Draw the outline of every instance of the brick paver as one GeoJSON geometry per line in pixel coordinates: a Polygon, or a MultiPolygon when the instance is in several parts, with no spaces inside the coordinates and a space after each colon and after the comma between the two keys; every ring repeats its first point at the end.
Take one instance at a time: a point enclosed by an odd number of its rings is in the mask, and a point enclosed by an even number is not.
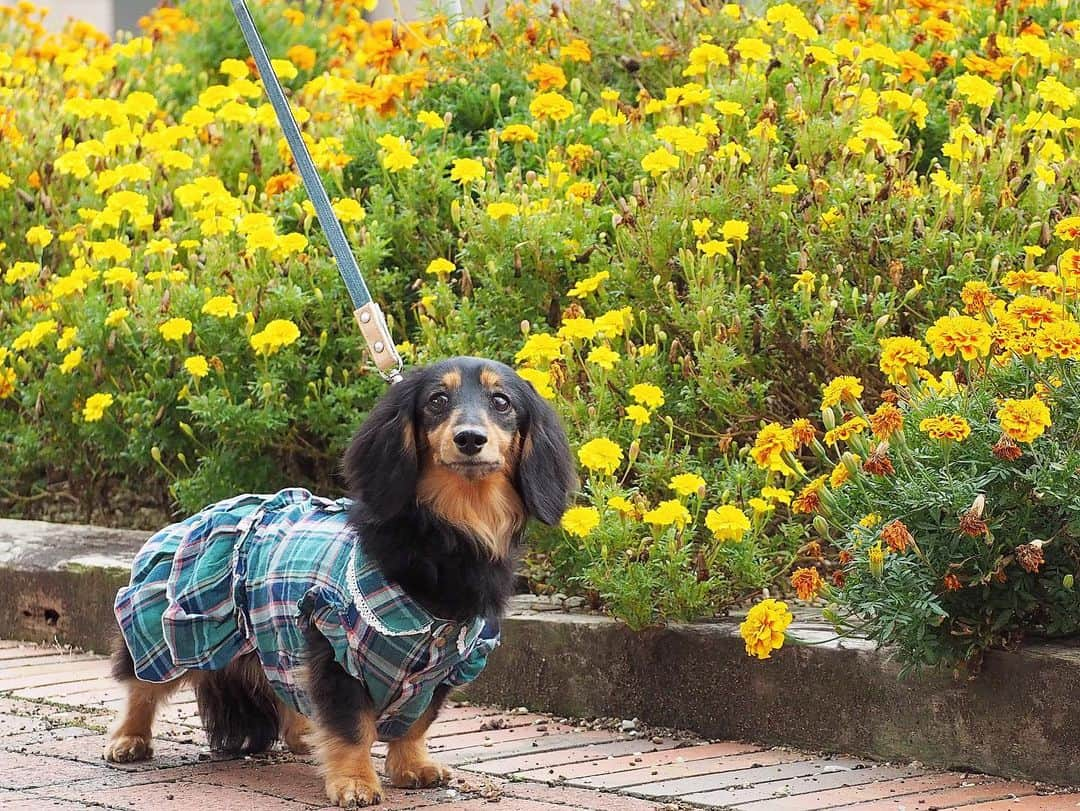
{"type": "MultiPolygon", "coordinates": [[[[450,787],[416,791],[387,788],[382,807],[391,811],[569,811],[654,811],[706,807],[748,811],[927,811],[938,809],[973,811],[1080,811],[1080,794],[1023,782],[793,751],[741,742],[706,742],[684,735],[656,735],[646,730],[622,732],[526,712],[455,704],[448,707],[431,730],[431,745],[438,758],[456,768],[450,787]]],[[[321,780],[311,762],[277,750],[259,757],[226,759],[206,749],[191,695],[182,695],[161,714],[153,762],[120,766],[104,764],[100,755],[107,728],[121,703],[122,693],[109,681],[107,663],[100,657],[0,640],[0,811],[27,811],[96,808],[165,811],[215,811],[219,809],[326,809],[321,780]]]]}

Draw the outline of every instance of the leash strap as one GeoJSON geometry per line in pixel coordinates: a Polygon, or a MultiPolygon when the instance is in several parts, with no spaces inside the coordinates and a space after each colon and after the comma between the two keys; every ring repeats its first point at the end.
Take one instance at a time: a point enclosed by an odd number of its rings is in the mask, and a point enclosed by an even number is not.
{"type": "Polygon", "coordinates": [[[381,309],[373,300],[346,239],[343,229],[332,207],[326,191],[270,60],[245,0],[232,0],[232,6],[296,165],[354,306],[354,315],[374,362],[382,376],[392,384],[402,379],[403,363],[396,349],[381,309]]]}

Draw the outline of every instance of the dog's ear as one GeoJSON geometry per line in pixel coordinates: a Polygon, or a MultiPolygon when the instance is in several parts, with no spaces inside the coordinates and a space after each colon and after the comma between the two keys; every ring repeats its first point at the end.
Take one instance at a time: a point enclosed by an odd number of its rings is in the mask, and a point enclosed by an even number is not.
{"type": "Polygon", "coordinates": [[[416,398],[422,375],[414,373],[390,388],[374,406],[354,438],[343,459],[343,472],[351,497],[364,503],[372,515],[385,520],[398,515],[415,499],[419,466],[415,420],[416,398]]]}
{"type": "Polygon", "coordinates": [[[552,525],[558,523],[567,508],[570,496],[577,486],[577,480],[566,435],[554,410],[537,392],[530,382],[522,380],[520,386],[527,417],[523,432],[521,452],[516,475],[516,486],[529,513],[545,524],[552,525]]]}

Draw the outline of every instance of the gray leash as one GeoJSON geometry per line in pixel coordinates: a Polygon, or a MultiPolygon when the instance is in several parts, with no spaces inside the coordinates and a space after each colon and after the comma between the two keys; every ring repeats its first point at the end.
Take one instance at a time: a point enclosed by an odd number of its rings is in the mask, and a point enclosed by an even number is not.
{"type": "Polygon", "coordinates": [[[299,172],[354,306],[354,315],[376,366],[383,377],[392,384],[402,379],[403,363],[395,347],[380,307],[373,300],[346,239],[343,229],[332,207],[326,191],[272,65],[245,0],[232,0],[233,8],[299,172]]]}

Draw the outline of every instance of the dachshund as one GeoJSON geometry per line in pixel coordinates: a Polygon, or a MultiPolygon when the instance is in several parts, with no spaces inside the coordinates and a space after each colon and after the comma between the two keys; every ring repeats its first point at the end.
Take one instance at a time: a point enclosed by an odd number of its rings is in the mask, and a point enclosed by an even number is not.
{"type": "Polygon", "coordinates": [[[395,787],[428,787],[446,782],[450,772],[429,757],[425,736],[451,689],[476,679],[498,641],[499,620],[514,589],[515,567],[528,517],[552,526],[560,521],[577,482],[566,436],[552,407],[513,369],[490,360],[462,356],[413,371],[378,400],[345,452],[342,468],[350,497],[331,501],[294,487],[272,495],[245,495],[219,502],[155,534],[135,557],[130,585],[118,591],[114,607],[120,632],[113,658],[113,675],[127,688],[126,706],[103,751],[108,762],[128,762],[150,758],[152,725],[158,706],[180,685],[192,686],[211,747],[229,753],[259,753],[280,739],[294,752],[314,751],[330,801],[345,808],[379,803],[382,789],[369,753],[375,740],[389,741],[384,772],[395,787]]]}

